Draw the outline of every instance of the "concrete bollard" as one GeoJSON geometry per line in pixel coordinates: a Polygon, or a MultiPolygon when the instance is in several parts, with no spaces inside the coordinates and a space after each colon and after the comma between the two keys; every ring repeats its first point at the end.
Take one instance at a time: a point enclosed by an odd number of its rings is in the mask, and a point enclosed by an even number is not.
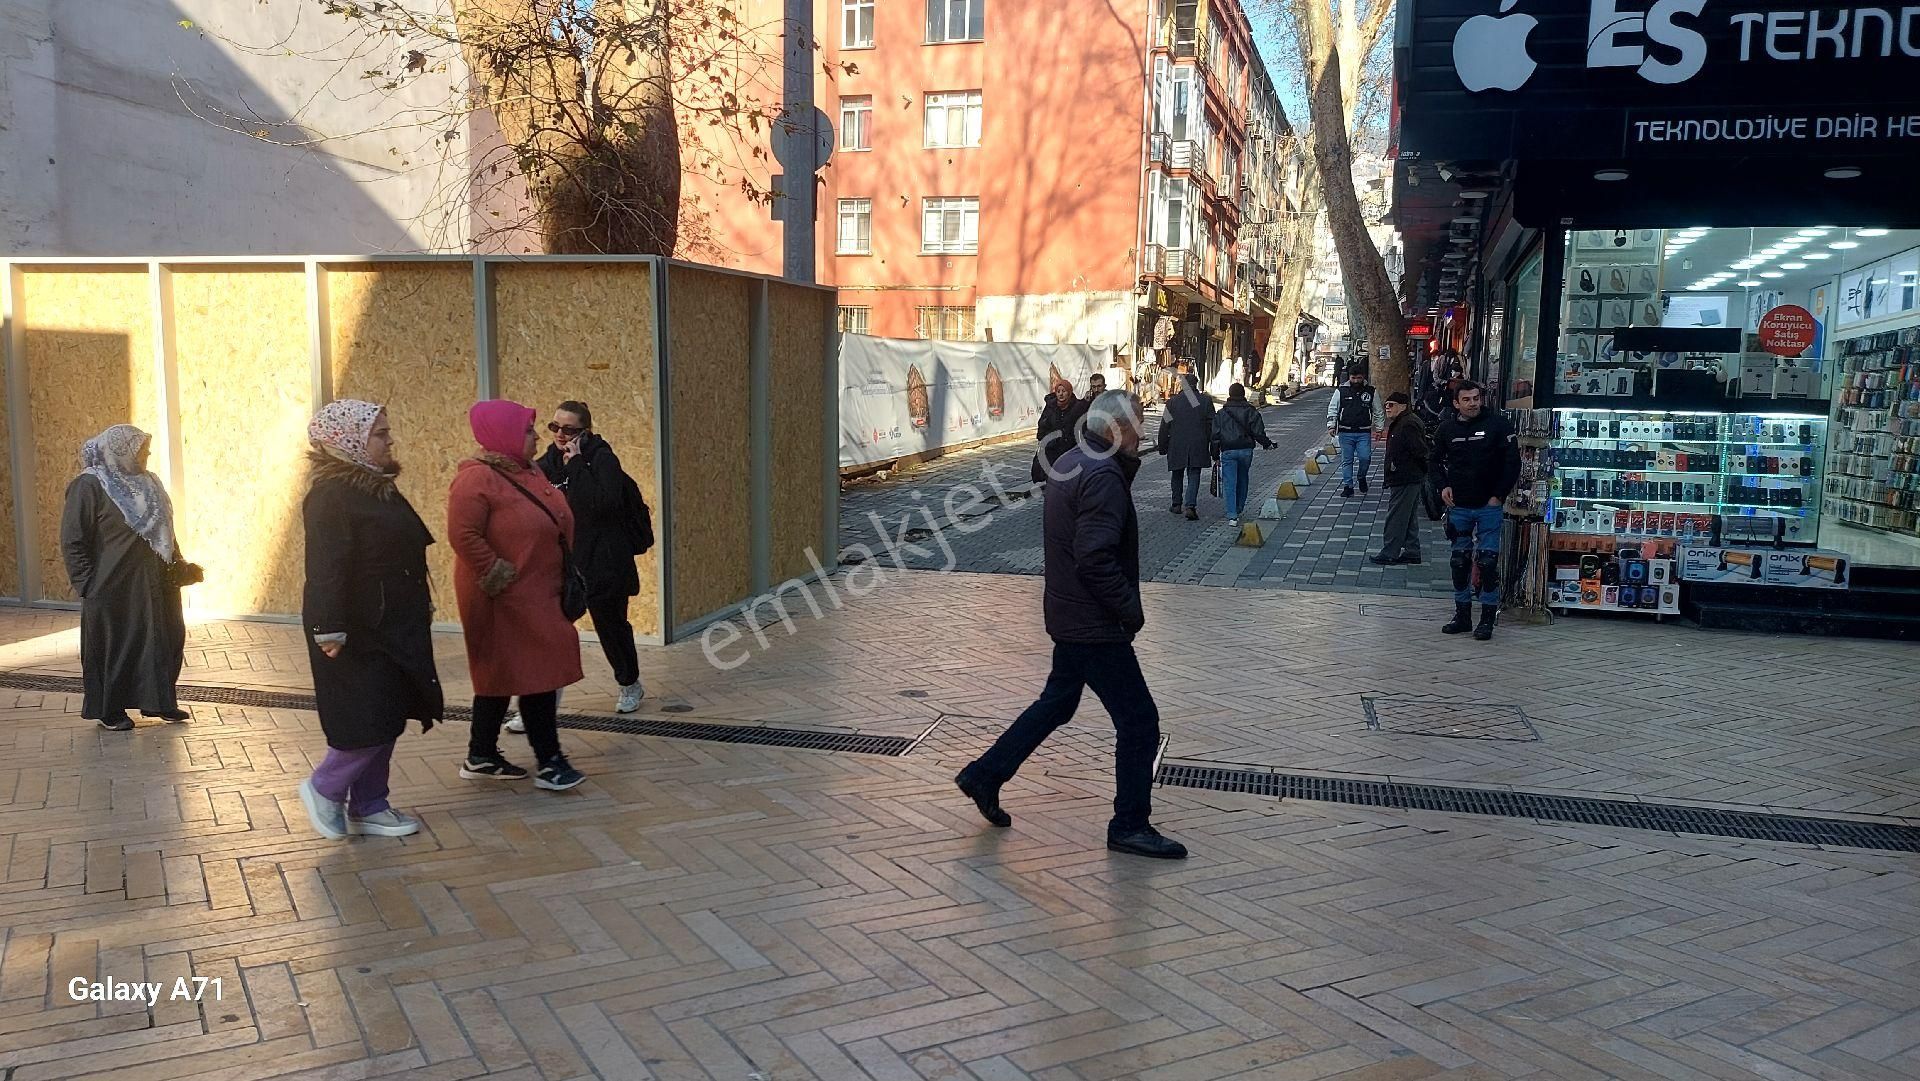
{"type": "MultiPolygon", "coordinates": [[[[1283,517],[1278,500],[1283,497],[1268,498],[1264,501],[1259,514],[1260,518],[1266,520],[1277,520],[1283,517]]],[[[1283,492],[1291,486],[1282,485],[1283,492]]]]}
{"type": "Polygon", "coordinates": [[[1242,521],[1239,534],[1235,542],[1237,546],[1258,548],[1264,544],[1264,538],[1262,532],[1257,522],[1251,521],[1242,521]]]}

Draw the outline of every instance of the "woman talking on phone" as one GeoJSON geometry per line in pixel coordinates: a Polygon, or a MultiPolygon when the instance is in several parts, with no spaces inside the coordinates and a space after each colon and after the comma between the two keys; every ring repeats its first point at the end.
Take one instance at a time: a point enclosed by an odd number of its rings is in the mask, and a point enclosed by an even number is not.
{"type": "Polygon", "coordinates": [[[448,533],[456,557],[455,589],[475,696],[469,750],[459,772],[462,778],[504,780],[525,778],[527,770],[508,761],[499,751],[498,738],[511,699],[518,698],[527,737],[537,759],[536,787],[555,791],[573,788],[585,779],[564,757],[557,731],[558,691],[583,679],[580,642],[574,623],[587,609],[585,582],[573,565],[574,518],[566,499],[532,463],[538,448],[534,410],[511,401],[482,401],[470,409],[470,425],[480,452],[460,463],[448,497],[448,533]]]}
{"type": "Polygon", "coordinates": [[[330,839],[351,835],[406,836],[419,831],[418,821],[393,809],[387,801],[390,758],[408,719],[418,719],[427,731],[444,713],[431,639],[432,604],[425,552],[435,539],[394,481],[400,471],[387,414],[378,404],[344,399],[324,406],[310,422],[310,487],[303,504],[307,574],[302,606],[318,713],[330,751],[299,791],[315,830],[330,839]]]}

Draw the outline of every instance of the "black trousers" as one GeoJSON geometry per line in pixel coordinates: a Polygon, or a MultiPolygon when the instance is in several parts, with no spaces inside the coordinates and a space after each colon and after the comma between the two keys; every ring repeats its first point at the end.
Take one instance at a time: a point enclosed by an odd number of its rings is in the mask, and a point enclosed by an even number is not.
{"type": "Polygon", "coordinates": [[[1116,793],[1108,837],[1117,839],[1139,831],[1149,825],[1154,759],[1159,743],[1158,713],[1131,643],[1080,643],[1055,641],[1051,672],[1039,697],[970,769],[990,784],[1000,785],[1011,779],[1028,757],[1056,730],[1074,717],[1084,688],[1092,688],[1113,719],[1116,736],[1116,793]]]}
{"type": "MultiPolygon", "coordinates": [[[[541,694],[519,696],[519,707],[529,743],[539,764],[543,765],[562,754],[557,728],[558,690],[541,694]]],[[[499,734],[512,698],[505,696],[475,696],[468,753],[470,759],[490,758],[499,755],[498,744],[499,734]]]]}
{"type": "Polygon", "coordinates": [[[589,606],[589,615],[605,656],[613,670],[616,681],[622,688],[640,681],[637,651],[633,632],[628,616],[628,598],[623,597],[600,605],[589,606]]]}

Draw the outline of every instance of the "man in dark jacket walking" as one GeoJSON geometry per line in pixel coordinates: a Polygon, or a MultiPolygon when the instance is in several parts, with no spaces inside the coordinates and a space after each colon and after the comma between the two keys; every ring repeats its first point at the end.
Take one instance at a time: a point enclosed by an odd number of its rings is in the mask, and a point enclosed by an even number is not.
{"type": "Polygon", "coordinates": [[[1422,562],[1417,521],[1422,492],[1428,473],[1430,447],[1425,426],[1411,408],[1409,396],[1401,391],[1387,395],[1385,409],[1388,419],[1388,433],[1384,470],[1384,482],[1389,494],[1389,508],[1382,551],[1370,558],[1371,562],[1381,565],[1407,564],[1416,565],[1422,562]]]}
{"type": "Polygon", "coordinates": [[[1054,641],[1051,673],[1040,696],[985,754],[962,770],[955,782],[992,826],[1007,827],[1012,819],[999,805],[999,790],[1051,733],[1073,718],[1084,688],[1091,687],[1113,719],[1116,731],[1116,794],[1107,845],[1110,850],[1162,859],[1185,858],[1184,846],[1159,834],[1150,824],[1153,763],[1159,740],[1158,714],[1131,642],[1145,622],[1139,589],[1138,524],[1130,489],[1138,465],[1141,419],[1139,400],[1125,391],[1111,391],[1095,399],[1087,414],[1085,444],[1067,452],[1060,464],[1065,478],[1049,486],[1044,523],[1045,574],[1044,613],[1046,631],[1054,641]]]}
{"type": "Polygon", "coordinates": [[[1455,389],[1455,416],[1441,423],[1434,438],[1433,466],[1447,512],[1447,530],[1452,542],[1450,568],[1455,589],[1455,614],[1442,630],[1450,635],[1472,630],[1475,638],[1484,641],[1492,637],[1500,599],[1499,562],[1505,498],[1511,493],[1522,467],[1515,433],[1506,419],[1485,407],[1483,388],[1473,381],[1461,381],[1455,389]],[[1473,574],[1479,571],[1480,624],[1472,624],[1473,574]]]}
{"type": "Polygon", "coordinates": [[[1330,436],[1337,436],[1342,466],[1343,497],[1352,497],[1357,473],[1359,490],[1364,495],[1369,489],[1368,474],[1371,466],[1373,434],[1384,428],[1383,407],[1377,391],[1367,380],[1364,366],[1357,360],[1349,369],[1349,382],[1337,388],[1328,406],[1327,423],[1330,436]]]}
{"type": "Polygon", "coordinates": [[[1201,472],[1214,461],[1213,446],[1214,402],[1211,397],[1200,391],[1197,378],[1191,374],[1182,374],[1179,389],[1165,406],[1156,442],[1158,452],[1166,456],[1172,483],[1171,513],[1184,513],[1188,520],[1198,520],[1197,505],[1201,472]]]}
{"type": "Polygon", "coordinates": [[[628,600],[639,592],[635,545],[630,533],[626,475],[610,443],[593,432],[590,406],[578,400],[560,404],[547,427],[554,441],[537,463],[550,482],[565,494],[575,519],[574,560],[588,584],[589,616],[620,689],[616,713],[635,713],[644,695],[633,632],[628,616],[628,600]]]}
{"type": "Polygon", "coordinates": [[[1229,525],[1237,527],[1250,493],[1250,472],[1255,444],[1272,450],[1276,445],[1268,438],[1262,415],[1247,401],[1245,385],[1237,382],[1229,387],[1228,400],[1214,418],[1213,437],[1216,455],[1221,462],[1224,480],[1224,495],[1229,525]]]}

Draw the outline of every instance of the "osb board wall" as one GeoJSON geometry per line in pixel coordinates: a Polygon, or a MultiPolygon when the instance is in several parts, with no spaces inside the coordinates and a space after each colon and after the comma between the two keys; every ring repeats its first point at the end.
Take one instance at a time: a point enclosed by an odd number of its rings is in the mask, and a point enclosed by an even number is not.
{"type": "Polygon", "coordinates": [[[36,524],[42,599],[74,600],[60,549],[59,529],[66,488],[78,472],[81,444],[115,423],[131,423],[151,433],[158,433],[159,391],[153,347],[149,273],[144,266],[126,270],[66,272],[32,271],[23,274],[22,309],[35,461],[36,524]]]}
{"type": "Polygon", "coordinates": [[[386,406],[396,441],[396,456],[404,468],[398,484],[437,539],[428,552],[437,620],[453,622],[459,618],[452,586],[452,553],[446,537],[446,496],[458,462],[476,452],[466,415],[477,394],[477,349],[473,335],[472,265],[462,262],[453,264],[411,263],[347,264],[325,268],[330,322],[329,356],[335,397],[369,400],[386,406]]]}
{"type": "MultiPolygon", "coordinates": [[[[774,473],[771,486],[772,572],[775,582],[810,572],[809,550],[818,548],[822,537],[824,452],[826,335],[832,296],[817,290],[777,284],[769,286],[771,383],[777,394],[771,413],[771,457],[774,473]]],[[[815,552],[822,567],[830,564],[832,553],[815,552]]]]}
{"type": "Polygon", "coordinates": [[[749,521],[749,279],[674,266],[668,270],[670,436],[673,491],[682,496],[673,502],[673,621],[682,624],[748,598],[751,584],[749,521]]]}
{"type": "Polygon", "coordinates": [[[18,547],[16,541],[12,457],[9,452],[11,433],[4,378],[0,378],[0,596],[18,599],[21,589],[18,568],[18,547]]]}
{"type": "MultiPolygon", "coordinates": [[[[663,501],[654,481],[656,432],[655,401],[656,352],[652,271],[646,263],[495,265],[492,271],[496,354],[500,395],[538,409],[543,425],[562,400],[580,400],[591,408],[595,432],[608,440],[657,516],[663,501]]],[[[660,560],[657,551],[639,559],[640,594],[629,607],[637,633],[659,635],[660,560]]]]}
{"type": "Polygon", "coordinates": [[[206,569],[206,582],[189,590],[187,602],[195,607],[231,613],[298,613],[304,579],[304,540],[300,511],[306,484],[307,424],[313,410],[305,274],[297,266],[271,269],[176,270],[171,274],[184,485],[174,496],[182,549],[206,569]]]}

